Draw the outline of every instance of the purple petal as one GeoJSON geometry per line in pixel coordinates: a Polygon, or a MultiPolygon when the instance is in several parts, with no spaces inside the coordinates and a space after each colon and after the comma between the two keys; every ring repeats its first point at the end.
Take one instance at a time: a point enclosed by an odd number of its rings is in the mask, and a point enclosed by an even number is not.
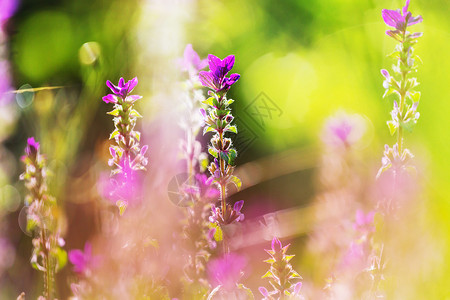
{"type": "Polygon", "coordinates": [[[218,67],[222,66],[222,60],[221,60],[217,57],[215,55],[209,54],[208,57],[208,62],[211,72],[215,73],[218,67]]]}
{"type": "Polygon", "coordinates": [[[299,294],[300,291],[302,286],[302,282],[298,282],[295,286],[294,289],[294,293],[295,295],[299,294]]]}
{"type": "Polygon", "coordinates": [[[389,72],[385,69],[381,69],[381,74],[387,79],[391,78],[390,77],[390,76],[389,72]]]}
{"type": "Polygon", "coordinates": [[[382,17],[385,23],[389,26],[396,27],[399,22],[401,22],[402,18],[402,17],[398,11],[393,10],[383,9],[382,12],[382,17]]]}
{"type": "Polygon", "coordinates": [[[106,103],[117,103],[117,101],[116,96],[112,94],[108,94],[107,96],[102,97],[102,100],[106,103]]]}
{"type": "Polygon", "coordinates": [[[421,15],[420,15],[416,17],[410,17],[408,20],[408,26],[409,26],[419,23],[423,21],[423,19],[421,15]]]}
{"type": "Polygon", "coordinates": [[[282,249],[282,245],[279,239],[275,237],[274,237],[272,241],[272,245],[271,246],[273,251],[278,252],[282,249]]]}
{"type": "Polygon", "coordinates": [[[120,91],[119,88],[114,85],[111,81],[107,80],[106,83],[106,84],[111,90],[114,94],[119,94],[120,91]]]}
{"type": "Polygon", "coordinates": [[[244,201],[242,200],[239,201],[234,204],[233,210],[237,212],[241,212],[240,211],[242,208],[244,204],[244,201]]]}
{"type": "Polygon", "coordinates": [[[138,83],[138,81],[137,77],[135,77],[129,81],[128,81],[127,85],[128,85],[127,91],[128,89],[128,93],[131,93],[134,88],[135,88],[138,83]]]}
{"type": "Polygon", "coordinates": [[[205,109],[202,108],[199,110],[204,119],[208,118],[207,117],[207,115],[205,109]]]}
{"type": "Polygon", "coordinates": [[[204,60],[200,60],[197,66],[198,71],[199,70],[204,69],[208,64],[208,60],[206,59],[202,59],[204,60]]]}
{"type": "Polygon", "coordinates": [[[126,99],[127,102],[135,102],[135,101],[140,99],[143,97],[139,95],[129,95],[131,96],[127,96],[126,99]]]}
{"type": "Polygon", "coordinates": [[[226,73],[227,73],[233,68],[235,60],[235,56],[234,55],[230,55],[226,57],[223,61],[224,66],[226,69],[226,73]]]}
{"type": "Polygon", "coordinates": [[[359,208],[356,212],[356,216],[355,220],[356,224],[360,226],[364,224],[365,222],[365,217],[364,212],[360,209],[359,208]]]}
{"type": "Polygon", "coordinates": [[[403,8],[403,15],[405,16],[407,14],[410,1],[411,0],[406,0],[406,3],[404,7],[403,8]]]}
{"type": "Polygon", "coordinates": [[[124,88],[125,86],[125,81],[123,77],[122,76],[119,80],[118,87],[120,88],[124,88]]]}
{"type": "Polygon", "coordinates": [[[145,153],[146,153],[148,149],[148,145],[144,145],[141,150],[140,153],[141,155],[145,155],[145,153]]]}
{"type": "Polygon", "coordinates": [[[85,245],[84,250],[84,254],[87,259],[91,257],[92,251],[92,245],[88,242],[86,242],[85,245]]]}
{"type": "Polygon", "coordinates": [[[412,39],[415,39],[423,36],[423,32],[415,32],[417,33],[413,33],[408,36],[412,39]]]}
{"type": "Polygon", "coordinates": [[[40,146],[38,142],[35,141],[34,137],[31,137],[27,139],[27,145],[25,149],[25,152],[28,156],[33,155],[33,156],[37,154],[38,151],[40,146]]]}
{"type": "Polygon", "coordinates": [[[70,262],[74,265],[75,268],[73,269],[77,272],[81,272],[84,270],[86,261],[84,255],[82,251],[78,249],[73,250],[69,251],[68,257],[70,262]]]}
{"type": "Polygon", "coordinates": [[[268,290],[264,287],[259,287],[258,289],[261,294],[265,297],[269,297],[269,295],[268,290]]]}
{"type": "Polygon", "coordinates": [[[208,87],[212,89],[216,90],[217,88],[214,83],[214,78],[213,74],[209,71],[200,71],[199,75],[199,79],[203,86],[208,87]]]}
{"type": "Polygon", "coordinates": [[[112,157],[115,157],[116,156],[116,152],[114,148],[112,147],[110,147],[109,150],[112,157]]]}

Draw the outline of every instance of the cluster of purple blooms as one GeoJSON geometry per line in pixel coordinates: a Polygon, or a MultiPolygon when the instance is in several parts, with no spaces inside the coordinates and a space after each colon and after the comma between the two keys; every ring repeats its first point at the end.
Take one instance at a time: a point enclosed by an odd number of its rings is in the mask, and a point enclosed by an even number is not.
{"type": "Polygon", "coordinates": [[[395,58],[397,62],[393,67],[393,76],[385,69],[380,70],[385,79],[382,86],[386,89],[384,97],[393,93],[398,97],[393,102],[394,107],[391,113],[392,119],[387,122],[391,135],[397,134],[397,143],[391,148],[387,144],[382,161],[382,166],[378,174],[378,178],[384,172],[388,170],[401,176],[404,170],[410,170],[409,163],[413,156],[409,150],[404,147],[404,130],[411,132],[421,115],[417,110],[420,98],[420,93],[414,89],[418,84],[417,79],[410,75],[417,70],[416,60],[418,60],[414,53],[413,45],[417,43],[417,39],[423,35],[422,31],[412,33],[408,31],[409,27],[423,21],[420,15],[415,17],[408,10],[410,0],[407,0],[405,5],[402,10],[394,10],[382,9],[382,16],[387,26],[394,27],[394,30],[387,30],[386,34],[399,42],[391,56],[395,58]]]}
{"type": "Polygon", "coordinates": [[[121,77],[117,86],[112,83],[108,80],[106,84],[113,93],[103,97],[103,102],[114,104],[114,109],[107,113],[113,116],[115,130],[111,133],[110,138],[115,140],[116,144],[109,149],[112,157],[108,163],[113,168],[110,182],[106,185],[105,190],[108,198],[115,201],[122,214],[129,203],[138,199],[140,190],[140,183],[138,171],[145,170],[148,161],[145,155],[148,149],[147,144],[140,148],[140,132],[135,129],[137,119],[142,117],[134,107],[135,102],[143,97],[142,96],[130,94],[139,82],[136,77],[126,82],[121,77]]]}
{"type": "Polygon", "coordinates": [[[232,146],[232,142],[230,138],[224,137],[226,132],[238,133],[236,126],[231,124],[234,118],[229,106],[235,101],[226,97],[229,88],[240,78],[240,74],[231,74],[230,77],[226,77],[233,67],[235,59],[233,54],[222,60],[215,56],[210,54],[208,60],[210,71],[201,71],[199,74],[199,79],[204,86],[210,88],[209,97],[205,102],[210,108],[201,111],[204,118],[204,128],[203,133],[211,132],[215,133],[211,140],[211,144],[207,151],[213,156],[214,160],[208,168],[215,183],[219,186],[220,192],[220,207],[212,206],[212,215],[209,220],[221,226],[228,225],[235,221],[243,221],[244,215],[240,212],[243,206],[243,201],[238,201],[232,206],[226,202],[226,187],[231,183],[235,184],[239,190],[241,182],[237,177],[233,175],[235,160],[237,156],[237,152],[232,146]]]}

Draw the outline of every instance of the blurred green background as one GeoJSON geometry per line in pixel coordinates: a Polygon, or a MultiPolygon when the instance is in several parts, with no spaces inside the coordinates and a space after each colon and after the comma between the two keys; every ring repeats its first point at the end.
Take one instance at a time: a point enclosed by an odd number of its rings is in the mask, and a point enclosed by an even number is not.
{"type": "MultiPolygon", "coordinates": [[[[383,99],[381,68],[389,69],[393,62],[388,56],[396,44],[383,32],[387,29],[380,16],[383,8],[396,9],[404,5],[401,1],[337,0],[303,0],[153,1],[56,0],[24,1],[9,25],[12,70],[16,88],[29,84],[33,88],[45,86],[63,87],[52,90],[26,94],[31,100],[25,107],[16,106],[20,114],[16,127],[11,129],[4,145],[19,159],[28,136],[36,135],[43,143],[43,149],[52,160],[56,179],[50,187],[61,203],[65,203],[68,179],[83,173],[84,164],[99,158],[105,164],[103,143],[112,127],[100,99],[106,93],[105,80],[110,79],[115,83],[121,75],[128,79],[141,74],[139,91],[151,96],[155,79],[165,71],[151,64],[156,60],[182,56],[184,45],[190,42],[203,58],[212,53],[222,58],[230,54],[237,55],[234,70],[243,76],[229,94],[235,101],[233,108],[239,126],[245,128],[243,135],[249,139],[243,142],[237,165],[292,149],[301,149],[308,156],[320,146],[320,136],[324,120],[339,109],[364,115],[372,122],[366,147],[361,150],[367,160],[365,166],[374,177],[379,166],[384,145],[394,143],[386,125],[394,98],[383,99]],[[248,107],[263,92],[277,107],[277,114],[264,120],[263,126],[248,114],[248,107]],[[159,18],[170,5],[174,18],[159,18]],[[167,34],[151,38],[151,33],[178,31],[176,35],[167,34]],[[148,23],[154,31],[146,32],[148,23]]],[[[446,73],[450,68],[450,2],[446,0],[411,0],[410,10],[414,15],[421,14],[425,21],[412,29],[425,32],[415,49],[422,60],[417,75],[422,95],[419,107],[420,119],[413,133],[406,136],[406,143],[417,159],[424,191],[421,197],[420,223],[411,231],[417,231],[417,240],[425,235],[433,241],[434,263],[423,278],[417,277],[410,287],[418,299],[450,299],[450,158],[450,120],[450,76],[446,73]]],[[[1,278],[0,289],[8,299],[25,289],[31,294],[36,293],[38,277],[28,264],[31,242],[16,226],[20,209],[4,217],[8,220],[8,233],[17,249],[16,262],[1,278]]],[[[269,181],[266,186],[279,200],[268,204],[273,210],[306,205],[315,192],[313,168],[292,172],[277,181],[269,181]]],[[[21,183],[14,183],[23,169],[19,162],[5,177],[22,193],[21,183]]],[[[91,234],[85,227],[83,236],[68,242],[68,248],[80,247],[81,241],[91,234]]],[[[256,204],[260,194],[256,188],[246,192],[250,204],[256,204]]],[[[69,232],[76,232],[76,224],[69,224],[69,232]]],[[[66,204],[66,213],[70,215],[70,204],[66,204]]],[[[149,110],[155,117],[158,112],[149,110]]]]}

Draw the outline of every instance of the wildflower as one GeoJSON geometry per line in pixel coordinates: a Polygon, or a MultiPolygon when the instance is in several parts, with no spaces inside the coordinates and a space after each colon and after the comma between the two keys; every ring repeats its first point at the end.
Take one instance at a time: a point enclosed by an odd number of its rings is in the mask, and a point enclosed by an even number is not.
{"type": "Polygon", "coordinates": [[[356,212],[355,223],[354,221],[353,227],[355,230],[362,231],[373,232],[375,231],[374,220],[375,212],[371,211],[366,214],[365,214],[363,210],[359,209],[356,212]]]}
{"type": "Polygon", "coordinates": [[[271,257],[263,262],[270,264],[269,271],[261,278],[268,278],[273,290],[269,292],[265,287],[260,287],[259,290],[261,294],[266,298],[263,299],[282,299],[286,296],[299,299],[304,298],[299,294],[302,286],[301,282],[295,282],[298,280],[303,278],[294,270],[289,262],[295,255],[285,255],[290,245],[283,246],[278,238],[274,237],[272,241],[271,248],[270,250],[265,250],[271,257]]]}
{"type": "Polygon", "coordinates": [[[206,87],[210,88],[216,92],[220,92],[227,91],[240,77],[240,75],[236,73],[231,74],[229,78],[225,77],[233,67],[235,59],[234,55],[230,55],[222,60],[215,56],[209,53],[208,58],[208,63],[211,71],[200,71],[199,76],[200,82],[206,87]]]}
{"type": "Polygon", "coordinates": [[[414,156],[408,149],[404,149],[400,154],[398,144],[395,144],[392,149],[386,144],[385,147],[384,155],[382,159],[382,165],[377,175],[377,178],[384,172],[389,169],[393,169],[391,170],[396,173],[403,171],[412,171],[414,168],[411,163],[414,156]]]}
{"type": "Polygon", "coordinates": [[[322,137],[323,141],[327,144],[334,147],[349,147],[355,144],[360,141],[366,129],[366,125],[364,119],[360,115],[356,114],[351,114],[341,111],[340,111],[328,119],[325,125],[324,131],[322,137]]]}
{"type": "Polygon", "coordinates": [[[108,198],[116,202],[122,215],[124,209],[130,201],[137,198],[140,184],[138,170],[145,170],[148,160],[145,155],[148,149],[147,145],[140,147],[140,132],[134,130],[138,118],[142,117],[134,108],[135,102],[143,97],[136,95],[129,95],[137,85],[138,81],[136,77],[126,82],[121,77],[117,86],[112,83],[108,80],[106,84],[113,93],[103,97],[104,103],[114,103],[114,110],[107,113],[115,117],[113,118],[115,129],[110,135],[110,139],[114,139],[116,144],[110,148],[111,159],[107,162],[113,169],[111,173],[111,180],[110,184],[106,184],[106,194],[109,194],[108,198]]]}
{"type": "Polygon", "coordinates": [[[77,249],[69,251],[68,257],[70,262],[74,265],[74,272],[81,273],[85,274],[94,268],[98,266],[101,257],[92,255],[92,246],[89,242],[85,242],[84,251],[77,249]]]}
{"type": "Polygon", "coordinates": [[[226,254],[222,257],[215,259],[211,260],[208,264],[208,271],[209,279],[213,287],[220,285],[226,290],[234,289],[239,281],[243,274],[243,270],[247,263],[246,259],[244,257],[231,253],[230,254],[226,254]]]}
{"type": "Polygon", "coordinates": [[[411,12],[408,12],[408,9],[410,0],[407,0],[405,5],[401,12],[400,9],[394,10],[382,9],[382,17],[386,25],[396,28],[396,30],[404,32],[408,26],[410,26],[422,22],[423,20],[421,16],[413,17],[411,12]]]}
{"type": "Polygon", "coordinates": [[[190,73],[197,73],[201,70],[205,68],[208,64],[207,60],[205,59],[202,60],[197,53],[193,48],[191,44],[188,44],[185,48],[183,58],[181,62],[181,67],[183,71],[186,71],[190,73]]]}
{"type": "Polygon", "coordinates": [[[223,214],[219,207],[217,207],[213,204],[211,205],[212,207],[212,214],[209,218],[210,222],[215,223],[217,223],[221,225],[226,225],[230,224],[235,221],[237,222],[245,220],[244,219],[244,214],[240,212],[243,206],[244,202],[245,201],[241,200],[236,202],[232,209],[230,204],[227,204],[227,208],[223,214]]]}

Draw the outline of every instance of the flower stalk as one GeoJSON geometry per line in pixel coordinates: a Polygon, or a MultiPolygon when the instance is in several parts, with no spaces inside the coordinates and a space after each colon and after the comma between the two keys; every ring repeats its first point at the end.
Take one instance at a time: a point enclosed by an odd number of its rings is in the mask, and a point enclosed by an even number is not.
{"type": "Polygon", "coordinates": [[[210,141],[208,152],[213,156],[214,160],[208,167],[214,182],[218,185],[220,193],[219,201],[220,203],[219,208],[212,204],[212,214],[210,221],[222,227],[231,223],[244,220],[244,216],[241,212],[243,204],[243,200],[236,202],[232,207],[227,201],[226,189],[229,184],[234,184],[239,191],[241,184],[240,179],[233,175],[235,160],[237,156],[237,151],[233,148],[231,139],[224,135],[228,132],[237,134],[237,129],[235,125],[232,125],[233,117],[230,106],[235,100],[227,98],[227,93],[231,86],[240,78],[239,74],[231,74],[230,77],[226,77],[234,65],[235,57],[231,55],[222,60],[215,56],[210,54],[207,59],[211,71],[200,71],[199,76],[200,82],[206,87],[211,89],[208,93],[210,97],[203,102],[209,106],[207,110],[201,110],[205,122],[203,133],[213,132],[214,134],[210,141]]]}
{"type": "Polygon", "coordinates": [[[412,157],[411,153],[405,148],[404,141],[404,131],[412,131],[420,116],[420,114],[417,110],[420,98],[420,92],[416,91],[415,87],[419,84],[416,78],[411,75],[417,70],[417,61],[420,60],[414,53],[414,46],[423,34],[422,32],[416,32],[412,33],[408,31],[408,27],[423,21],[421,15],[414,17],[408,10],[410,0],[407,0],[405,5],[402,10],[403,11],[382,9],[382,17],[386,25],[390,26],[394,28],[386,31],[386,34],[399,42],[390,56],[398,61],[392,68],[393,76],[385,69],[380,70],[385,79],[383,85],[385,89],[384,97],[391,94],[395,94],[397,98],[394,102],[394,107],[391,113],[392,119],[387,122],[391,135],[397,133],[396,144],[391,150],[387,149],[383,160],[383,165],[377,176],[395,165],[387,161],[396,161],[403,162],[405,157],[412,157]],[[393,153],[393,157],[388,156],[393,153]]]}
{"type": "Polygon", "coordinates": [[[272,241],[271,249],[265,250],[270,256],[270,258],[264,261],[270,265],[269,271],[261,278],[268,278],[273,290],[269,292],[265,287],[260,287],[258,291],[263,295],[265,300],[296,299],[303,299],[300,293],[302,283],[298,281],[303,278],[291,267],[290,260],[296,255],[285,255],[290,245],[283,246],[278,238],[274,237],[272,241]]]}
{"type": "Polygon", "coordinates": [[[32,267],[42,272],[44,276],[44,298],[48,300],[54,299],[54,285],[55,273],[65,265],[67,260],[67,254],[62,248],[64,245],[64,240],[60,237],[58,227],[57,211],[58,207],[55,199],[48,194],[46,181],[47,177],[46,158],[39,152],[40,144],[32,137],[27,140],[27,145],[25,149],[25,155],[21,157],[26,167],[26,171],[20,175],[20,179],[24,181],[28,191],[25,201],[28,206],[27,221],[27,231],[34,233],[33,243],[33,250],[31,260],[32,267]]]}
{"type": "Polygon", "coordinates": [[[114,104],[114,109],[107,113],[115,118],[113,118],[115,128],[109,137],[114,140],[116,144],[109,149],[112,157],[108,163],[113,169],[111,173],[112,178],[109,195],[112,200],[115,200],[121,214],[123,214],[130,201],[136,200],[138,185],[137,171],[146,170],[145,166],[147,165],[148,161],[145,155],[148,148],[147,144],[140,148],[140,132],[135,130],[136,123],[137,119],[142,117],[134,107],[136,101],[142,98],[142,96],[130,94],[138,83],[138,79],[136,77],[127,82],[121,77],[117,86],[112,83],[108,80],[106,84],[113,93],[102,98],[105,103],[110,103],[114,104]]]}

